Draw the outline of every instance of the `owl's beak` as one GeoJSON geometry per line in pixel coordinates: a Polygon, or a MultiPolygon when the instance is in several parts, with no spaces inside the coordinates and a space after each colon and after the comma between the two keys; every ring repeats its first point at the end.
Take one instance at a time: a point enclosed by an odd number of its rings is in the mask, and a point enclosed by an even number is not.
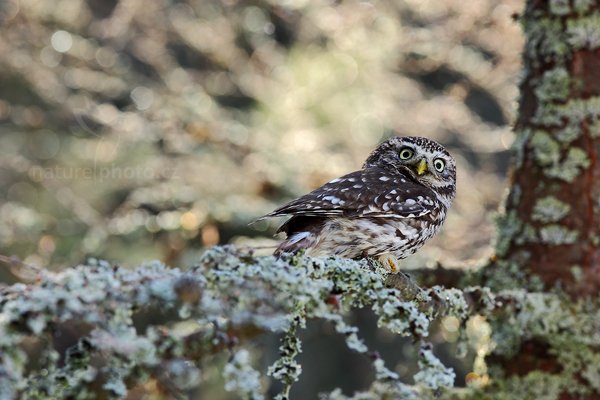
{"type": "Polygon", "coordinates": [[[421,159],[417,165],[416,171],[419,176],[423,175],[427,170],[427,163],[425,159],[421,159]]]}

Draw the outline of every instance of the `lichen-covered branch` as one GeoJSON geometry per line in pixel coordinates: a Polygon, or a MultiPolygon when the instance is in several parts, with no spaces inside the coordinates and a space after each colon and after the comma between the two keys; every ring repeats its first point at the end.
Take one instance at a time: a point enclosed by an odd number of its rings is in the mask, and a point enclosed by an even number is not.
{"type": "MultiPolygon", "coordinates": [[[[302,367],[294,359],[302,349],[298,334],[308,319],[329,320],[351,349],[371,359],[376,378],[370,393],[377,398],[377,393],[384,393],[395,398],[428,398],[435,393],[453,395],[454,372],[439,361],[426,341],[433,319],[449,315],[465,324],[470,315],[486,316],[494,328],[493,339],[501,354],[510,353],[520,341],[539,336],[551,336],[558,347],[568,339],[576,349],[569,365],[591,365],[581,376],[593,378],[596,371],[582,350],[600,344],[599,310],[588,303],[569,307],[559,295],[527,293],[521,290],[494,294],[485,288],[448,289],[438,286],[420,289],[407,275],[391,278],[367,261],[297,256],[283,259],[261,257],[230,247],[217,247],[206,252],[196,265],[187,270],[171,269],[159,263],[149,263],[132,270],[97,261],[58,273],[41,271],[35,283],[14,285],[0,289],[0,398],[64,398],[68,397],[89,398],[123,397],[139,384],[152,380],[166,393],[176,396],[201,384],[202,361],[218,352],[231,351],[232,356],[224,368],[225,388],[251,399],[263,399],[266,388],[260,378],[266,371],[258,371],[244,345],[253,338],[267,332],[283,332],[279,359],[269,368],[268,375],[284,383],[279,399],[289,398],[289,389],[301,376],[302,367]],[[418,373],[414,377],[415,384],[403,383],[361,339],[359,330],[343,318],[351,307],[370,307],[378,317],[378,325],[400,335],[414,337],[421,347],[418,373]]],[[[342,398],[341,393],[334,390],[327,398],[342,398]]]]}
{"type": "MultiPolygon", "coordinates": [[[[159,263],[152,263],[130,270],[99,261],[55,274],[43,271],[35,284],[6,287],[1,290],[0,349],[3,371],[0,378],[3,395],[8,398],[25,394],[29,397],[67,397],[76,394],[93,398],[102,393],[122,397],[133,384],[151,377],[160,380],[157,371],[170,370],[172,390],[184,390],[198,372],[184,361],[197,361],[215,352],[235,347],[240,341],[264,332],[286,332],[281,350],[282,357],[269,370],[270,375],[284,383],[286,388],[279,398],[287,398],[290,385],[297,380],[302,368],[293,359],[300,348],[296,331],[304,326],[306,319],[319,318],[332,321],[351,349],[364,353],[369,352],[357,334],[357,329],[343,321],[344,310],[352,306],[371,306],[379,317],[379,323],[398,334],[426,337],[432,313],[418,308],[419,299],[404,297],[399,290],[385,287],[383,274],[373,270],[368,263],[339,259],[311,259],[299,256],[279,261],[271,257],[257,257],[229,248],[215,248],[205,254],[197,265],[185,271],[169,268],[159,263]],[[57,331],[76,322],[81,333],[62,355],[54,342],[57,331]],[[135,324],[136,316],[148,309],[159,310],[162,318],[155,323],[140,327],[135,324]],[[33,361],[27,354],[32,341],[42,356],[33,361]],[[182,320],[192,325],[192,333],[180,333],[182,320]],[[184,381],[183,388],[172,382],[184,381]]],[[[238,351],[226,369],[227,377],[257,382],[233,368],[248,358],[238,351]]],[[[438,369],[423,388],[447,386],[452,380],[438,369]]],[[[227,387],[253,398],[259,397],[257,388],[229,382],[227,387]]],[[[386,381],[404,388],[394,373],[383,374],[386,381]]],[[[385,371],[385,366],[375,362],[377,371],[385,371]]],[[[463,313],[466,304],[458,304],[457,312],[463,313]]]]}

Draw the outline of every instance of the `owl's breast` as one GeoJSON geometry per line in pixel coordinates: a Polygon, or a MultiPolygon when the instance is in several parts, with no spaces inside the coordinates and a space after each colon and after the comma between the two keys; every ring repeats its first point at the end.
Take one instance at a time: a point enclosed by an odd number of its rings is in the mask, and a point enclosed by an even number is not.
{"type": "Polygon", "coordinates": [[[334,218],[326,223],[320,233],[316,245],[307,252],[311,255],[328,255],[333,254],[350,258],[357,258],[367,256],[376,256],[386,253],[392,253],[399,258],[404,258],[413,253],[438,231],[445,217],[445,210],[439,209],[417,218],[396,218],[376,217],[368,218],[364,217],[358,218],[334,218]]]}

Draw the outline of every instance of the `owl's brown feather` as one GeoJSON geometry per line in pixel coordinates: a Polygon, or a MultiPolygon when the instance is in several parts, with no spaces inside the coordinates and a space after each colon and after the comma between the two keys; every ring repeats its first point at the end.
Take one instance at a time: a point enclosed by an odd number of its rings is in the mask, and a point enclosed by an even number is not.
{"type": "Polygon", "coordinates": [[[400,171],[393,173],[385,169],[373,167],[353,172],[329,182],[309,193],[267,214],[262,218],[290,215],[323,216],[366,217],[383,217],[402,218],[422,216],[430,211],[434,206],[435,195],[431,190],[416,182],[404,172],[400,171]]]}

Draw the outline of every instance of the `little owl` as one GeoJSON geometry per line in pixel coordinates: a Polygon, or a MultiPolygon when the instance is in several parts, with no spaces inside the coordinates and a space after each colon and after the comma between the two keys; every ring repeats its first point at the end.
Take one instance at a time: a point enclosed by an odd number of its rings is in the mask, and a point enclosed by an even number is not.
{"type": "Polygon", "coordinates": [[[394,137],[379,145],[367,158],[362,169],[332,180],[311,192],[286,204],[263,217],[292,216],[277,231],[286,233],[287,239],[276,249],[275,254],[294,253],[304,248],[307,255],[316,256],[335,255],[348,258],[377,257],[391,272],[398,272],[398,261],[412,254],[439,230],[454,199],[456,188],[456,162],[447,150],[435,141],[421,137],[394,137]]]}

